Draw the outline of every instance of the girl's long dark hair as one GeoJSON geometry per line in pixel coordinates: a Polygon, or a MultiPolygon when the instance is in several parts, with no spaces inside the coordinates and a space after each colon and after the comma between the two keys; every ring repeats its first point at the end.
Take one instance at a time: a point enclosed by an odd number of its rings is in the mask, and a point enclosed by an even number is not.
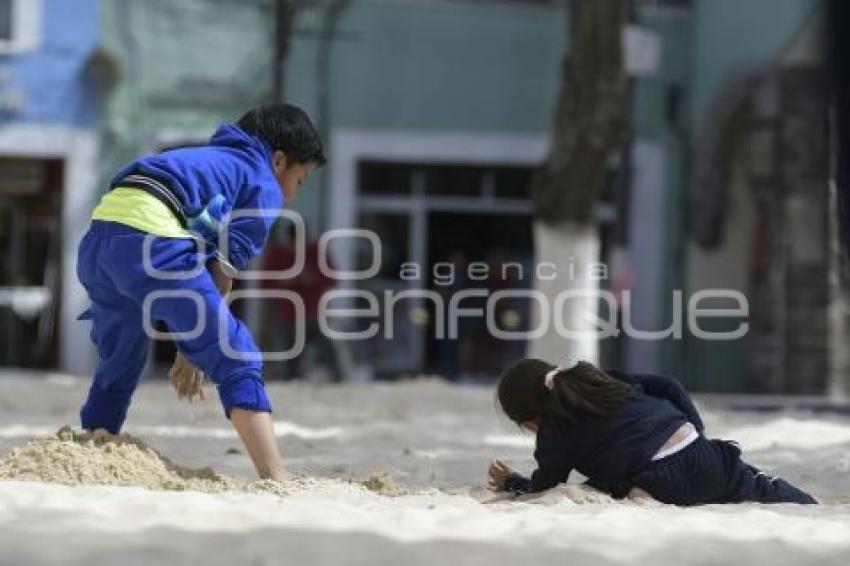
{"type": "Polygon", "coordinates": [[[524,359],[508,369],[501,375],[497,391],[498,399],[503,411],[513,421],[518,424],[539,419],[553,426],[567,425],[586,418],[610,416],[623,405],[630,389],[628,385],[610,376],[592,364],[583,361],[571,368],[558,371],[553,380],[553,388],[549,389],[545,384],[545,375],[558,367],[537,359],[524,359]]]}

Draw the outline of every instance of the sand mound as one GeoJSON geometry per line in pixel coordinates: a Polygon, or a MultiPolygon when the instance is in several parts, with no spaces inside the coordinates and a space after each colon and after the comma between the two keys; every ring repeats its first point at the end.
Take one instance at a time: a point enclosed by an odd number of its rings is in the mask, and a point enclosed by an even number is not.
{"type": "Polygon", "coordinates": [[[589,504],[598,505],[604,505],[639,504],[628,499],[616,500],[607,494],[582,484],[562,484],[544,492],[517,496],[509,493],[496,493],[484,488],[470,490],[469,495],[479,502],[484,504],[516,502],[547,506],[566,504],[585,505],[589,504]]]}
{"type": "MultiPolygon", "coordinates": [[[[40,481],[70,485],[100,485],[141,487],[154,490],[191,491],[211,492],[238,491],[254,493],[269,493],[282,496],[315,491],[325,488],[366,489],[382,496],[395,497],[419,493],[399,482],[388,472],[377,473],[365,480],[356,482],[292,475],[285,481],[258,480],[248,481],[219,474],[210,468],[192,469],[175,464],[139,439],[127,434],[111,435],[103,431],[92,433],[77,433],[67,426],[61,428],[52,436],[27,442],[0,460],[0,480],[40,481]]],[[[486,490],[472,490],[464,493],[483,503],[518,501],[534,504],[553,505],[564,503],[583,504],[608,504],[619,503],[607,495],[586,486],[570,484],[563,485],[543,493],[517,497],[507,494],[494,494],[486,490]]]]}
{"type": "Polygon", "coordinates": [[[93,433],[76,433],[69,427],[63,427],[52,437],[34,440],[14,449],[10,454],[0,460],[0,479],[41,481],[75,485],[84,484],[146,487],[151,489],[172,490],[192,490],[214,492],[240,488],[237,481],[218,474],[209,468],[197,469],[184,468],[173,463],[140,440],[127,434],[113,435],[100,431],[93,433]]]}
{"type": "Polygon", "coordinates": [[[360,482],[360,484],[371,491],[387,496],[394,497],[411,494],[410,489],[400,483],[388,472],[382,472],[373,475],[366,480],[360,482]]]}
{"type": "Polygon", "coordinates": [[[359,489],[368,489],[382,495],[393,496],[408,494],[409,490],[397,482],[388,474],[379,474],[359,483],[292,475],[285,481],[260,480],[248,481],[221,475],[210,468],[192,469],[175,464],[139,439],[127,434],[111,435],[102,430],[91,433],[77,433],[65,425],[51,437],[33,440],[15,449],[0,460],[0,480],[40,481],[70,485],[100,485],[141,487],[154,490],[193,491],[209,492],[238,491],[254,493],[270,493],[281,496],[343,485],[359,489]]]}
{"type": "Polygon", "coordinates": [[[578,504],[620,504],[621,502],[604,493],[583,484],[563,484],[539,494],[533,494],[520,497],[520,500],[530,503],[545,505],[552,505],[567,502],[578,504]]]}

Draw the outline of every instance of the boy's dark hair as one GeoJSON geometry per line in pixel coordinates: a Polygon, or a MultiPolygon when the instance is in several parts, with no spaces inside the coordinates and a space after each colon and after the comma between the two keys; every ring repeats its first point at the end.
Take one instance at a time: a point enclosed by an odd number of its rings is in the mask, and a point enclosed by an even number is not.
{"type": "Polygon", "coordinates": [[[249,111],[238,120],[237,125],[241,130],[265,140],[275,150],[283,151],[286,155],[300,163],[315,163],[318,168],[326,163],[321,140],[313,124],[305,112],[296,106],[289,104],[283,103],[258,107],[249,111]]]}
{"type": "Polygon", "coordinates": [[[524,359],[508,369],[501,375],[497,390],[498,399],[504,413],[515,423],[520,424],[538,419],[554,427],[571,424],[585,418],[610,416],[623,405],[630,389],[629,385],[610,376],[590,363],[582,361],[572,368],[558,371],[554,378],[551,391],[545,384],[545,375],[558,367],[537,359],[524,359]]]}

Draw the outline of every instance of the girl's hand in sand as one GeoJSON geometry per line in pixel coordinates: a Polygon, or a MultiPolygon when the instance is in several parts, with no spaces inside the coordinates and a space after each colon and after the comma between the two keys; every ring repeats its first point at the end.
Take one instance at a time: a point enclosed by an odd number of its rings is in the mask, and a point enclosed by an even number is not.
{"type": "Polygon", "coordinates": [[[513,473],[513,470],[500,460],[494,460],[490,465],[488,473],[489,473],[489,478],[488,487],[492,490],[498,492],[504,491],[507,477],[509,474],[513,473]]]}
{"type": "Polygon", "coordinates": [[[627,496],[627,498],[632,501],[639,503],[648,503],[655,502],[655,500],[648,492],[636,487],[632,487],[627,496]]]}
{"type": "Polygon", "coordinates": [[[186,359],[182,354],[178,352],[173,365],[169,372],[169,376],[173,386],[177,393],[180,399],[186,398],[191,402],[197,397],[202,400],[204,400],[203,384],[204,376],[203,372],[186,359]]]}

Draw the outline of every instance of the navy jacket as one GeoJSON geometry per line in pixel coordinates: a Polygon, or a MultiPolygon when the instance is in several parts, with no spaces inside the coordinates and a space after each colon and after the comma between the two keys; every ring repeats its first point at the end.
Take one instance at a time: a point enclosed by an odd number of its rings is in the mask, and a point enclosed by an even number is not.
{"type": "Polygon", "coordinates": [[[542,425],[538,432],[535,456],[538,466],[529,479],[513,472],[506,480],[506,490],[521,493],[544,491],[568,480],[569,473],[574,469],[587,477],[589,485],[618,497],[623,497],[631,487],[629,480],[633,474],[645,466],[677,429],[689,421],[701,434],[704,429],[700,416],[683,386],[674,378],[645,374],[630,374],[616,370],[605,370],[608,374],[631,385],[629,393],[623,406],[611,417],[593,417],[556,429],[542,425]]]}
{"type": "Polygon", "coordinates": [[[228,227],[228,260],[236,269],[243,269],[251,259],[262,250],[272,224],[277,220],[277,214],[284,204],[283,195],[272,168],[270,146],[262,140],[245,132],[233,124],[224,124],[218,128],[206,146],[177,149],[140,158],[128,164],[117,173],[111,184],[119,185],[122,179],[131,174],[147,175],[167,184],[180,203],[186,216],[191,217],[202,211],[216,194],[224,196],[224,215],[239,210],[253,209],[266,212],[263,218],[245,216],[233,218],[228,227]]]}

